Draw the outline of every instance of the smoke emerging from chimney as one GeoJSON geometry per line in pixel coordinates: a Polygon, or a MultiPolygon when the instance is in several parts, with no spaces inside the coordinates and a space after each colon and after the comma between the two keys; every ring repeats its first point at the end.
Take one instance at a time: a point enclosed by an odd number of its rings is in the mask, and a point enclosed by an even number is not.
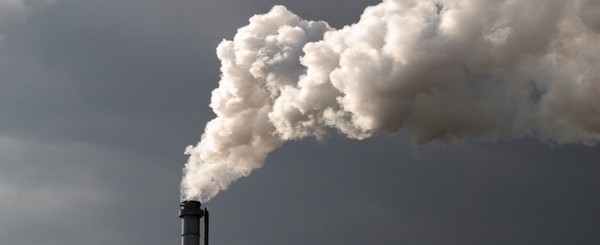
{"type": "Polygon", "coordinates": [[[190,158],[185,166],[181,198],[207,201],[239,178],[262,166],[267,154],[288,141],[310,136],[321,138],[334,129],[354,139],[362,139],[373,135],[409,131],[417,144],[470,137],[486,141],[532,137],[545,142],[594,144],[600,137],[600,0],[537,0],[525,1],[503,0],[385,0],[378,5],[366,8],[358,23],[336,30],[324,22],[303,20],[282,6],[276,6],[268,13],[251,17],[249,25],[239,29],[233,40],[224,40],[217,48],[222,74],[219,87],[212,92],[211,106],[218,117],[208,123],[200,143],[185,149],[190,158]]]}

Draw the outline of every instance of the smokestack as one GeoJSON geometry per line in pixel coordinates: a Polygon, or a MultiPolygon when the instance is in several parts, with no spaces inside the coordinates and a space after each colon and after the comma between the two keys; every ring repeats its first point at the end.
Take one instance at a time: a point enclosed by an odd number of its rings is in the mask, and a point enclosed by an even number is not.
{"type": "Polygon", "coordinates": [[[204,245],[208,245],[208,211],[204,208],[202,208],[201,203],[197,201],[183,201],[180,206],[179,216],[182,220],[182,226],[181,245],[200,245],[200,235],[201,237],[200,228],[200,219],[204,217],[204,245]]]}

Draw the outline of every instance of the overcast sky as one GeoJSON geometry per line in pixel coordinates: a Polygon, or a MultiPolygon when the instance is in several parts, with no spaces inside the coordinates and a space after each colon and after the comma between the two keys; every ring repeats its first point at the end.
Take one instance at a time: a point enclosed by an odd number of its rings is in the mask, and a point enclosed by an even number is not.
{"type": "MultiPolygon", "coordinates": [[[[377,4],[376,0],[307,0],[301,1],[167,0],[0,0],[0,245],[175,244],[180,243],[179,193],[185,146],[197,143],[206,123],[215,116],[209,107],[210,92],[218,86],[220,64],[215,49],[222,39],[230,39],[254,14],[267,13],[274,4],[281,4],[305,19],[326,21],[333,27],[339,28],[357,21],[366,6],[377,4]]],[[[469,139],[451,143],[434,143],[415,147],[408,132],[357,141],[333,134],[322,141],[311,139],[289,142],[269,156],[264,167],[241,179],[205,205],[211,211],[212,245],[257,244],[598,244],[600,240],[600,191],[599,146],[551,145],[528,139],[487,143],[469,139]]]]}

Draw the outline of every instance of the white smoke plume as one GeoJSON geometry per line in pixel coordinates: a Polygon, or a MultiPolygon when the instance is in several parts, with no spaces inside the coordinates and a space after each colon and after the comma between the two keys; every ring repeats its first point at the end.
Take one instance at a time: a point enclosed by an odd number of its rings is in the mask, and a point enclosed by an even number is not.
{"type": "Polygon", "coordinates": [[[276,6],[268,13],[251,17],[249,25],[240,29],[232,41],[224,40],[216,50],[222,64],[220,86],[213,91],[211,106],[218,117],[208,123],[200,143],[185,150],[190,157],[185,167],[182,185],[182,198],[207,201],[239,178],[262,166],[267,154],[288,141],[310,136],[321,138],[329,131],[336,129],[351,138],[360,139],[377,134],[409,131],[416,143],[471,137],[486,141],[533,137],[545,142],[595,144],[600,138],[600,0],[532,0],[526,1],[504,0],[385,0],[378,5],[366,8],[359,22],[336,31],[326,23],[303,20],[282,6],[276,6]]]}

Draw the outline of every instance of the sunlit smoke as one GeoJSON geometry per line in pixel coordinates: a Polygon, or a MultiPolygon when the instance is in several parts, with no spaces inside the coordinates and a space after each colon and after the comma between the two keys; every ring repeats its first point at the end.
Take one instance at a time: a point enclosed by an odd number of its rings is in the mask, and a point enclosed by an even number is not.
{"type": "Polygon", "coordinates": [[[333,129],[355,139],[362,139],[377,134],[387,134],[404,130],[410,132],[415,143],[471,137],[486,141],[532,137],[545,142],[594,144],[600,137],[600,0],[563,1],[559,0],[516,1],[512,0],[385,0],[381,4],[366,8],[358,23],[336,30],[324,22],[304,21],[282,6],[276,6],[268,13],[251,17],[249,25],[240,29],[232,41],[224,40],[217,49],[222,73],[218,88],[213,91],[211,105],[217,117],[208,123],[200,143],[185,150],[191,156],[185,166],[181,198],[207,201],[239,178],[262,166],[267,154],[287,141],[312,136],[320,139],[333,129]]]}

